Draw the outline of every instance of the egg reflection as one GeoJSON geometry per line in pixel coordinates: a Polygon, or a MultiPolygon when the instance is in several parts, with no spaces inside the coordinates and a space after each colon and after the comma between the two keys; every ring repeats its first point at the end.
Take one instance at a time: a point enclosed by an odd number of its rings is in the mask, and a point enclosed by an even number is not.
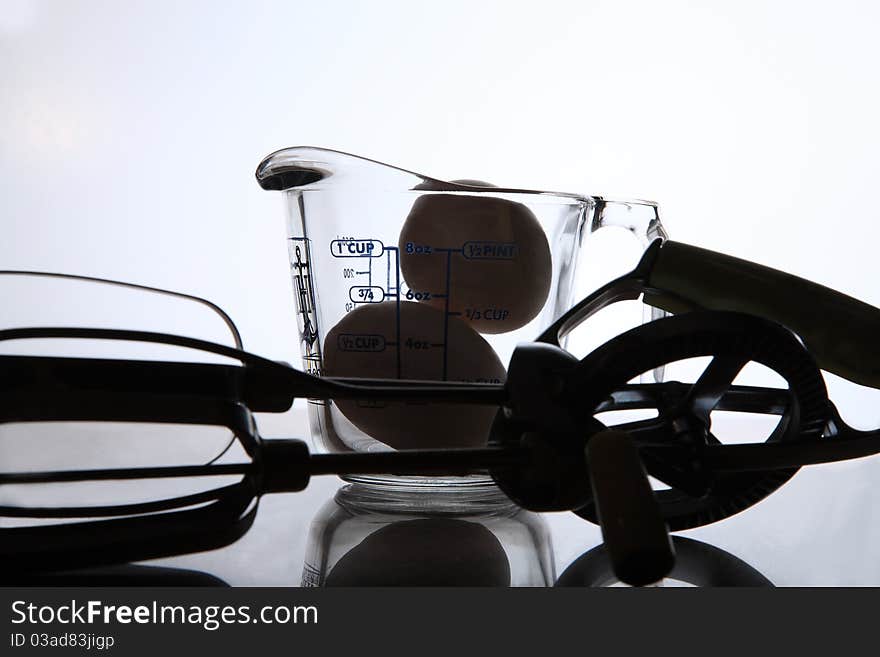
{"type": "Polygon", "coordinates": [[[511,567],[504,549],[496,536],[482,524],[456,519],[430,518],[396,522],[375,531],[339,559],[326,578],[324,586],[511,586],[511,567]]]}

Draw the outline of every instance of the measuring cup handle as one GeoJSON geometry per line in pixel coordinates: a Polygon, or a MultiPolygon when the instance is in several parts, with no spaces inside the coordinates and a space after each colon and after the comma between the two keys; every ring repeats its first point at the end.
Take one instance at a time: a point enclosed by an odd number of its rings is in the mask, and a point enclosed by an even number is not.
{"type": "MultiPolygon", "coordinates": [[[[660,219],[659,208],[656,203],[644,200],[615,200],[598,197],[592,197],[595,205],[589,222],[584,228],[580,237],[582,241],[584,234],[595,232],[603,228],[612,226],[622,228],[633,234],[645,250],[657,240],[664,242],[669,238],[660,219]]],[[[668,312],[656,307],[644,305],[642,322],[646,323],[667,316],[668,312]]],[[[651,376],[655,382],[661,382],[664,377],[664,367],[654,369],[652,374],[644,373],[641,378],[643,382],[650,382],[651,376]]],[[[580,249],[579,259],[585,257],[587,250],[580,249]]],[[[635,298],[627,294],[620,295],[621,299],[635,298]]],[[[581,263],[578,262],[574,271],[581,269],[581,263]]]]}
{"type": "MultiPolygon", "coordinates": [[[[639,199],[622,200],[595,198],[596,205],[588,232],[594,233],[601,228],[613,226],[626,230],[633,234],[645,250],[656,240],[666,241],[669,237],[660,220],[660,209],[656,203],[639,199]]],[[[642,310],[642,323],[646,324],[669,315],[667,311],[646,304],[642,310]]],[[[641,376],[643,383],[649,383],[652,377],[655,382],[663,381],[664,367],[655,369],[652,375],[646,373],[641,376]]]]}
{"type": "Polygon", "coordinates": [[[596,198],[594,211],[589,231],[594,232],[604,227],[613,226],[624,228],[633,234],[642,243],[645,248],[656,239],[667,240],[668,236],[660,220],[658,204],[644,200],[619,200],[596,198]]]}
{"type": "MultiPolygon", "coordinates": [[[[591,233],[605,227],[613,226],[625,229],[637,238],[644,249],[657,239],[665,242],[669,237],[661,222],[658,205],[654,202],[642,200],[624,200],[598,199],[590,228],[591,233]]],[[[643,322],[645,323],[667,316],[666,312],[661,309],[645,305],[643,312],[643,322]]]]}

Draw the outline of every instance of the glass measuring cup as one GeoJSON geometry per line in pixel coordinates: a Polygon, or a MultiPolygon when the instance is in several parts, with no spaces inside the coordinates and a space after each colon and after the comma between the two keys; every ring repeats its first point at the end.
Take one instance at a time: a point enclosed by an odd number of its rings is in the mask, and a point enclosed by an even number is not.
{"type": "MultiPolygon", "coordinates": [[[[362,377],[500,383],[505,379],[505,365],[517,343],[530,340],[571,307],[579,251],[590,234],[608,225],[625,228],[645,244],[665,235],[656,204],[645,201],[612,201],[596,196],[502,188],[471,180],[447,182],[346,153],[311,147],[295,147],[274,152],[261,162],[255,175],[262,188],[284,192],[291,272],[304,367],[313,374],[349,378],[362,377]]],[[[308,403],[311,428],[318,448],[332,452],[485,445],[496,408],[446,404],[375,404],[313,400],[308,403]]]]}

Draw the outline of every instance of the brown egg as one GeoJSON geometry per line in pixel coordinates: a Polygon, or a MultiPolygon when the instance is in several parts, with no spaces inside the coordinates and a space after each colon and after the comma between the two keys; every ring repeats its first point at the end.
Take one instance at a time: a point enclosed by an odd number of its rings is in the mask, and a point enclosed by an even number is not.
{"type": "MultiPolygon", "coordinates": [[[[325,376],[458,381],[492,383],[503,383],[506,374],[504,366],[490,345],[466,323],[428,305],[411,302],[387,302],[361,305],[349,313],[329,331],[324,343],[323,362],[325,376]],[[444,351],[444,336],[448,348],[444,351]],[[398,316],[400,329],[398,342],[398,316]]],[[[338,400],[336,404],[348,420],[375,439],[397,449],[477,446],[485,444],[497,407],[463,404],[385,403],[338,400]]]]}
{"type": "MultiPolygon", "coordinates": [[[[399,239],[401,269],[409,290],[405,293],[417,301],[455,313],[482,333],[504,333],[525,325],[539,313],[548,296],[552,275],[550,248],[544,232],[536,217],[525,205],[504,199],[475,195],[469,196],[439,193],[421,196],[417,199],[403,225],[399,239]]],[[[457,182],[474,186],[492,186],[481,181],[463,180],[457,182]]],[[[432,185],[427,183],[416,188],[431,189],[432,185]]]]}

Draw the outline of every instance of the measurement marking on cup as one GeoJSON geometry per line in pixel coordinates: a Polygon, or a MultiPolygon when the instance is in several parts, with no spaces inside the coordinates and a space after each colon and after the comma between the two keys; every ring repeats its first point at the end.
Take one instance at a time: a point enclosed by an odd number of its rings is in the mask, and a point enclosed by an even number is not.
{"type": "Polygon", "coordinates": [[[404,250],[396,246],[386,246],[378,239],[361,239],[346,236],[330,241],[331,256],[341,258],[367,258],[366,267],[349,267],[342,270],[344,280],[363,276],[365,285],[350,285],[348,294],[350,302],[345,304],[347,312],[365,303],[379,303],[393,300],[395,304],[395,320],[394,334],[387,336],[346,334],[340,337],[338,346],[341,351],[382,351],[395,348],[397,379],[403,379],[403,352],[442,349],[442,371],[440,380],[448,381],[450,376],[449,350],[450,318],[466,316],[470,320],[482,319],[502,321],[510,314],[505,307],[467,308],[453,309],[451,294],[453,254],[457,253],[469,260],[509,260],[518,257],[519,244],[510,242],[470,241],[458,248],[439,247],[429,244],[406,243],[404,250]],[[402,301],[436,302],[435,306],[443,309],[442,341],[402,335],[402,301]],[[438,290],[411,289],[402,280],[401,255],[405,249],[407,254],[425,257],[445,255],[444,286],[438,290]],[[381,265],[374,285],[372,258],[385,257],[385,286],[381,285],[381,265]],[[392,265],[392,250],[396,254],[392,265]]]}
{"type": "Polygon", "coordinates": [[[472,321],[476,320],[493,321],[505,321],[510,315],[510,310],[506,308],[490,307],[484,309],[472,308],[465,308],[465,316],[472,321]]]}
{"type": "Polygon", "coordinates": [[[293,277],[299,316],[301,321],[300,336],[302,344],[303,358],[307,372],[320,377],[322,360],[313,285],[310,266],[311,258],[311,243],[309,238],[303,237],[290,237],[293,259],[290,263],[294,273],[293,277]]]}
{"type": "Polygon", "coordinates": [[[448,337],[449,314],[450,292],[451,258],[452,253],[447,251],[445,290],[444,318],[443,349],[443,381],[447,380],[448,376],[448,351],[447,347],[448,337]]]}
{"type": "MultiPolygon", "coordinates": [[[[299,309],[299,313],[302,317],[301,337],[306,342],[307,347],[311,347],[317,339],[317,331],[312,320],[314,309],[312,298],[311,281],[309,259],[307,253],[304,259],[301,247],[298,243],[294,248],[295,262],[291,263],[295,271],[294,279],[299,309]]],[[[308,251],[308,240],[304,238],[291,238],[292,240],[305,242],[304,246],[308,251]]]]}
{"type": "Polygon", "coordinates": [[[340,258],[347,258],[351,257],[355,258],[364,257],[376,258],[381,257],[386,249],[390,251],[392,247],[385,247],[380,240],[370,239],[335,239],[330,242],[330,251],[332,256],[340,258]]]}
{"type": "Polygon", "coordinates": [[[473,241],[469,241],[464,243],[461,251],[464,258],[469,259],[494,260],[515,260],[519,254],[519,248],[517,243],[513,242],[473,241]]]}
{"type": "Polygon", "coordinates": [[[376,334],[340,334],[337,339],[337,344],[340,351],[353,352],[383,352],[387,345],[384,336],[376,334]]]}
{"type": "Polygon", "coordinates": [[[349,290],[349,297],[352,302],[359,303],[379,303],[385,300],[385,291],[379,286],[352,286],[349,290]]]}
{"type": "Polygon", "coordinates": [[[434,294],[430,292],[422,291],[418,291],[410,289],[405,295],[406,300],[427,301],[433,296],[438,298],[443,297],[446,295],[438,294],[434,294]]]}
{"type": "Polygon", "coordinates": [[[451,277],[451,257],[453,252],[461,252],[463,249],[439,249],[438,247],[437,251],[441,252],[446,251],[446,265],[445,288],[443,296],[444,300],[443,354],[442,380],[448,380],[448,340],[449,318],[450,314],[449,310],[451,291],[450,281],[451,277]]]}
{"type": "MultiPolygon", "coordinates": [[[[396,284],[394,297],[396,305],[396,336],[394,344],[396,349],[396,360],[397,378],[400,379],[402,374],[401,351],[401,333],[400,292],[401,288],[400,281],[400,255],[398,247],[384,247],[388,252],[395,251],[396,284]]],[[[390,252],[388,256],[389,278],[389,289],[390,287],[390,252]]]]}

